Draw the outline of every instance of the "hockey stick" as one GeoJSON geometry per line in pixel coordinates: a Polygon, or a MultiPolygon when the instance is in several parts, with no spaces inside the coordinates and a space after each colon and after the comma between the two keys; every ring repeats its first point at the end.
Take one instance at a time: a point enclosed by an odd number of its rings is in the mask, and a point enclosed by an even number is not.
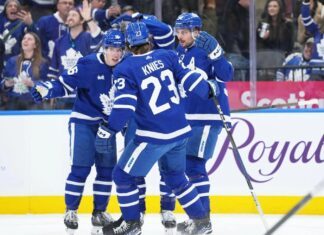
{"type": "Polygon", "coordinates": [[[283,104],[271,105],[269,106],[255,107],[240,109],[231,110],[231,113],[241,112],[250,111],[259,110],[275,108],[287,107],[294,106],[301,106],[317,104],[319,103],[318,100],[319,99],[313,99],[302,101],[289,103],[283,104]]]}
{"type": "Polygon", "coordinates": [[[230,131],[230,129],[227,125],[224,115],[219,103],[218,99],[216,97],[212,97],[217,110],[221,118],[223,126],[226,131],[231,143],[232,147],[233,147],[234,155],[240,167],[245,178],[251,193],[254,200],[254,202],[259,213],[263,223],[266,230],[267,232],[268,228],[268,225],[265,219],[264,214],[256,195],[254,192],[254,189],[250,180],[247,172],[235,142],[233,137],[230,131]]]}
{"type": "Polygon", "coordinates": [[[266,235],[270,235],[274,232],[284,223],[291,217],[295,214],[311,200],[314,196],[316,194],[321,190],[324,188],[324,178],[320,183],[315,186],[314,189],[301,199],[288,213],[284,216],[274,225],[264,234],[266,235]]]}

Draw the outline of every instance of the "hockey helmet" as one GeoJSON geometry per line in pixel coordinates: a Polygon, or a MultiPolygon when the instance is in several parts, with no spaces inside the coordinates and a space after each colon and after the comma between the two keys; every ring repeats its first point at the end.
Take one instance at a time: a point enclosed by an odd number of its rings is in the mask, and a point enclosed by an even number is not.
{"type": "Polygon", "coordinates": [[[140,22],[129,23],[126,29],[126,39],[129,44],[130,47],[142,45],[148,43],[149,43],[149,32],[145,24],[146,23],[140,22]]]}
{"type": "Polygon", "coordinates": [[[175,24],[175,29],[187,29],[192,30],[196,28],[200,29],[202,26],[202,21],[201,19],[197,14],[193,13],[183,13],[177,17],[175,24]]]}
{"type": "Polygon", "coordinates": [[[109,47],[113,47],[124,48],[125,46],[125,37],[123,33],[118,29],[111,29],[109,30],[108,30],[104,37],[103,41],[103,45],[105,48],[109,47]]]}

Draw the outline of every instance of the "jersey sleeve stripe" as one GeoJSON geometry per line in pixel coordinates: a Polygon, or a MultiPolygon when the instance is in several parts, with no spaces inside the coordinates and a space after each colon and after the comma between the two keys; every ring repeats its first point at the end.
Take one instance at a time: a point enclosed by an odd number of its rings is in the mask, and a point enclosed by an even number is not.
{"type": "Polygon", "coordinates": [[[156,44],[160,47],[165,47],[171,45],[173,42],[174,44],[175,38],[172,39],[172,40],[166,43],[158,43],[156,40],[156,44]]]}
{"type": "Polygon", "coordinates": [[[124,95],[120,95],[116,97],[115,97],[114,101],[116,101],[123,98],[129,98],[133,99],[137,101],[137,97],[134,95],[122,94],[124,95]]]}
{"type": "Polygon", "coordinates": [[[188,90],[191,92],[203,79],[203,78],[201,75],[190,87],[188,90]]]}
{"type": "Polygon", "coordinates": [[[75,91],[74,90],[74,89],[65,83],[63,77],[61,76],[59,76],[59,80],[63,85],[63,86],[71,92],[75,91]]]}
{"type": "Polygon", "coordinates": [[[188,78],[188,77],[194,73],[196,72],[193,71],[191,71],[187,73],[181,80],[181,85],[185,88],[184,84],[188,78]]]}
{"type": "Polygon", "coordinates": [[[136,135],[144,137],[148,137],[158,139],[166,140],[175,138],[184,134],[190,131],[191,129],[191,128],[188,124],[187,126],[183,128],[173,132],[169,133],[163,133],[150,131],[137,129],[136,131],[136,135]]]}
{"type": "Polygon", "coordinates": [[[135,107],[131,105],[124,105],[118,104],[114,104],[113,109],[131,109],[129,110],[135,111],[135,107]]]}
{"type": "Polygon", "coordinates": [[[50,70],[55,72],[59,72],[59,70],[54,68],[50,66],[49,69],[50,70]]]}
{"type": "Polygon", "coordinates": [[[173,36],[173,31],[171,26],[168,26],[170,30],[170,32],[164,35],[160,36],[154,36],[153,38],[156,40],[161,40],[167,38],[171,36],[173,36]]]}

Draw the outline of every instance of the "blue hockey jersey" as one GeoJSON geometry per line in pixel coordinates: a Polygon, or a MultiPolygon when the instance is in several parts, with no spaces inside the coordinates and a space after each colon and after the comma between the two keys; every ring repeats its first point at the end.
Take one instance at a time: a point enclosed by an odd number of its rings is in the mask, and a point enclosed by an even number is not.
{"type": "Polygon", "coordinates": [[[96,35],[93,35],[88,32],[82,32],[74,39],[71,38],[70,33],[68,33],[56,40],[55,44],[54,51],[49,70],[48,78],[54,79],[65,70],[74,67],[77,63],[79,59],[94,52],[96,52],[100,45],[103,36],[100,32],[96,35]]]}
{"type": "Polygon", "coordinates": [[[76,66],[63,73],[58,80],[51,81],[51,89],[48,94],[51,94],[50,98],[60,97],[68,95],[72,93],[76,90],[76,98],[70,118],[70,122],[89,124],[94,124],[102,122],[103,120],[107,120],[107,115],[109,115],[113,104],[114,94],[112,83],[112,67],[105,64],[103,54],[99,53],[94,53],[80,59],[76,66]]]}
{"type": "Polygon", "coordinates": [[[53,52],[55,43],[55,40],[64,35],[68,32],[68,29],[64,22],[60,17],[57,11],[55,14],[41,17],[35,25],[32,25],[33,29],[33,31],[37,32],[38,35],[41,39],[42,49],[42,53],[44,57],[50,60],[52,57],[53,52]]]}
{"type": "Polygon", "coordinates": [[[10,21],[5,15],[4,12],[0,14],[0,36],[3,40],[4,38],[5,48],[5,53],[4,57],[6,62],[10,57],[20,54],[21,45],[21,41],[28,27],[24,23],[19,20],[10,21]]]}
{"type": "Polygon", "coordinates": [[[283,64],[283,68],[280,68],[276,73],[276,77],[277,81],[305,81],[309,79],[309,77],[310,69],[302,69],[296,68],[299,66],[305,66],[309,65],[309,61],[307,61],[303,58],[303,54],[298,52],[296,53],[290,54],[285,60],[283,64]],[[291,66],[295,66],[297,67],[295,68],[286,68],[284,67],[289,67],[291,66]]]}
{"type": "Polygon", "coordinates": [[[135,120],[137,124],[137,128],[134,140],[140,142],[147,142],[159,144],[163,144],[168,143],[188,137],[191,131],[191,129],[185,117],[184,107],[182,106],[178,86],[178,82],[188,93],[193,92],[205,99],[208,97],[209,87],[200,74],[182,67],[179,63],[178,58],[173,50],[155,50],[141,55],[130,55],[117,65],[114,71],[114,82],[117,89],[113,108],[110,116],[108,120],[108,127],[116,132],[121,130],[135,111],[135,120]]]}
{"type": "Polygon", "coordinates": [[[28,100],[32,101],[32,99],[29,93],[29,88],[25,86],[22,82],[23,79],[30,79],[34,82],[39,81],[46,81],[46,77],[48,69],[48,65],[45,60],[41,65],[39,77],[34,77],[32,69],[32,63],[30,60],[26,60],[22,61],[21,65],[17,65],[17,57],[19,56],[13,56],[7,61],[3,74],[4,79],[1,81],[2,87],[5,80],[6,79],[13,79],[15,82],[15,86],[9,89],[5,89],[8,93],[9,96],[15,97],[19,97],[19,99],[24,100],[28,100]]]}
{"type": "MultiPolygon", "coordinates": [[[[218,59],[220,60],[213,61],[209,59],[207,53],[202,49],[193,46],[189,48],[185,49],[179,45],[177,48],[177,52],[180,60],[183,65],[188,68],[195,71],[205,74],[205,79],[217,79],[218,84],[220,89],[220,94],[218,98],[223,112],[227,121],[230,122],[230,112],[228,99],[228,95],[225,82],[226,82],[232,79],[233,71],[232,65],[223,58],[218,59]]],[[[185,104],[186,110],[186,116],[191,126],[216,125],[223,125],[219,115],[214,103],[212,100],[204,100],[194,94],[190,96],[184,95],[185,104]]]]}
{"type": "Polygon", "coordinates": [[[314,49],[312,55],[309,65],[316,66],[319,68],[315,68],[310,71],[311,74],[319,74],[323,75],[324,71],[320,67],[324,67],[324,50],[322,49],[324,45],[324,34],[320,32],[319,26],[315,23],[310,14],[310,3],[306,3],[304,2],[302,3],[301,12],[302,18],[305,28],[311,33],[314,38],[314,46],[313,44],[314,49]]]}

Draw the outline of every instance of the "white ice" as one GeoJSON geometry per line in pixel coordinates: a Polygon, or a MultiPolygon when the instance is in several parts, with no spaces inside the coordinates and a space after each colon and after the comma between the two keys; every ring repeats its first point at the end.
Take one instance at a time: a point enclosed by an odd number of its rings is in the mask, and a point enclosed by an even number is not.
{"type": "MultiPolygon", "coordinates": [[[[47,214],[45,215],[0,215],[0,235],[64,235],[66,234],[63,222],[63,214],[47,214]]],[[[238,215],[228,214],[217,214],[211,216],[213,225],[213,234],[218,235],[263,235],[265,231],[262,221],[258,215],[242,214],[238,215]]],[[[274,235],[324,235],[324,216],[302,216],[298,215],[292,217],[275,232],[274,235]]],[[[163,235],[163,229],[160,220],[160,216],[157,214],[149,214],[145,216],[145,221],[142,234],[145,235],[163,235]]],[[[90,214],[79,214],[79,228],[75,234],[76,235],[90,235],[91,227],[90,214]]],[[[265,218],[270,226],[277,222],[281,217],[281,215],[266,215],[265,218]]],[[[175,214],[179,223],[187,217],[183,214],[175,214]]],[[[112,214],[115,219],[119,218],[119,214],[112,214]]]]}

